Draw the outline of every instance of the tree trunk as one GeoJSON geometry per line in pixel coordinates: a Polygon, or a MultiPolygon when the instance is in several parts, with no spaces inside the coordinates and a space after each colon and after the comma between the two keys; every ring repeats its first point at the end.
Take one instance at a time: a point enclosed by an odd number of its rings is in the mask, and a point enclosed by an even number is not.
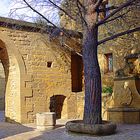
{"type": "Polygon", "coordinates": [[[97,54],[98,38],[98,27],[93,26],[92,28],[86,30],[84,38],[83,51],[84,72],[85,82],[85,100],[84,113],[84,117],[83,119],[85,124],[98,124],[102,123],[101,114],[101,76],[100,71],[97,54]]]}

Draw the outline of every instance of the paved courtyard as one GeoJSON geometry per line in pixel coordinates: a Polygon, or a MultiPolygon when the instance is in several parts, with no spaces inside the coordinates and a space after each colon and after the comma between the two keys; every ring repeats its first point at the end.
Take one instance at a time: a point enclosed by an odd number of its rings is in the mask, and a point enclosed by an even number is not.
{"type": "MultiPolygon", "coordinates": [[[[66,121],[64,120],[58,120],[57,123],[57,128],[53,130],[43,131],[36,130],[36,128],[35,124],[25,124],[27,125],[14,124],[3,122],[2,123],[3,119],[0,120],[2,120],[0,123],[0,139],[5,140],[140,140],[140,124],[132,125],[120,125],[120,123],[117,127],[117,131],[116,134],[108,136],[99,136],[101,137],[95,136],[91,136],[76,134],[66,132],[64,125],[66,121]]],[[[2,113],[1,114],[2,116],[2,113]]]]}

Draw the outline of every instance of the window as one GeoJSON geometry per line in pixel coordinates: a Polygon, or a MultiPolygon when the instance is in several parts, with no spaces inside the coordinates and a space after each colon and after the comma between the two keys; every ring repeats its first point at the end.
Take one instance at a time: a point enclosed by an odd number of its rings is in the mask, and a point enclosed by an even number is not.
{"type": "Polygon", "coordinates": [[[106,60],[105,67],[105,73],[112,72],[113,72],[113,57],[112,53],[107,53],[109,54],[105,54],[105,62],[106,60]]]}
{"type": "Polygon", "coordinates": [[[47,63],[47,67],[50,68],[52,67],[52,62],[50,61],[48,62],[47,63]]]}
{"type": "Polygon", "coordinates": [[[82,57],[75,54],[76,55],[71,55],[71,73],[72,87],[72,92],[78,92],[82,91],[82,78],[83,74],[82,76],[83,68],[82,57]]]}

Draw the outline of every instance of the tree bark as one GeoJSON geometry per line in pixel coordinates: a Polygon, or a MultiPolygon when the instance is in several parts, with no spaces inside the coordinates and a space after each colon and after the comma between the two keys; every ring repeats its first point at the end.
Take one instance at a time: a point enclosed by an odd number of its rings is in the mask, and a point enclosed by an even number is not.
{"type": "Polygon", "coordinates": [[[101,112],[101,77],[100,70],[99,66],[97,53],[98,39],[98,27],[94,27],[94,25],[92,28],[88,28],[85,33],[83,48],[83,56],[84,68],[85,86],[85,100],[84,113],[84,117],[83,119],[85,124],[98,124],[102,123],[101,112]]]}

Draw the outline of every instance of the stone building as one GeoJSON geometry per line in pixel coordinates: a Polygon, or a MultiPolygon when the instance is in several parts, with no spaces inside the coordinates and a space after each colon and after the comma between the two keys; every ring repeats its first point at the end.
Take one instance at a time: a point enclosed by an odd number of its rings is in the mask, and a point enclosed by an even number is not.
{"type": "MultiPolygon", "coordinates": [[[[6,120],[16,122],[25,123],[29,122],[33,122],[35,118],[35,114],[39,112],[52,111],[56,111],[57,118],[75,118],[80,116],[81,114],[80,108],[81,102],[78,101],[82,98],[83,100],[82,85],[82,58],[75,53],[74,54],[73,47],[78,51],[80,51],[80,46],[79,41],[80,35],[73,33],[68,32],[72,38],[66,37],[64,46],[61,37],[53,35],[48,29],[44,30],[34,24],[5,18],[0,18],[0,57],[1,61],[0,70],[0,79],[1,83],[0,96],[1,105],[4,100],[5,96],[5,112],[6,120]],[[78,74],[76,78],[76,73],[78,74]],[[81,67],[81,69],[77,68],[81,67]]],[[[54,29],[51,29],[53,33],[54,29]]]]}
{"type": "MultiPolygon", "coordinates": [[[[140,41],[140,33],[136,31],[136,33],[124,36],[123,38],[119,38],[112,41],[107,42],[102,45],[100,45],[98,51],[99,53],[98,58],[99,56],[100,65],[102,76],[102,82],[103,86],[112,87],[113,87],[113,79],[115,74],[118,69],[121,69],[125,67],[125,60],[124,58],[128,55],[132,53],[139,53],[140,51],[139,45],[140,41]]],[[[138,8],[133,8],[130,13],[128,11],[128,16],[124,17],[124,21],[121,22],[121,19],[119,22],[115,20],[99,27],[99,40],[114,34],[114,33],[118,33],[122,31],[127,29],[132,26],[139,25],[140,21],[140,20],[139,16],[140,12],[138,8]],[[132,24],[129,24],[131,20],[132,24]],[[135,15],[134,17],[131,15],[135,15]]],[[[80,19],[79,18],[79,10],[78,10],[76,2],[72,0],[71,1],[67,0],[64,0],[62,4],[62,8],[66,10],[68,9],[69,10],[71,15],[77,19],[76,21],[72,19],[63,12],[60,11],[60,25],[65,28],[77,31],[81,31],[82,33],[83,27],[80,25],[82,24],[80,19]]],[[[111,6],[117,6],[123,3],[125,1],[123,0],[116,0],[118,1],[112,0],[103,0],[103,8],[111,6]]],[[[99,16],[99,18],[103,19],[110,11],[106,11],[108,12],[101,12],[99,16]]],[[[81,3],[83,3],[83,0],[80,0],[81,3]]]]}
{"type": "MultiPolygon", "coordinates": [[[[80,55],[81,49],[81,35],[79,32],[75,32],[68,30],[68,34],[72,37],[66,36],[63,37],[56,34],[55,30],[51,27],[44,29],[35,25],[36,24],[20,21],[4,18],[0,18],[0,57],[1,61],[0,68],[0,80],[1,84],[0,89],[0,99],[1,109],[5,108],[5,114],[6,120],[12,122],[27,123],[34,122],[35,118],[35,114],[39,112],[44,112],[55,111],[57,118],[65,119],[72,118],[82,118],[83,112],[84,101],[83,72],[82,59],[80,55]],[[4,102],[4,97],[5,99],[5,105],[4,102]]],[[[99,58],[102,76],[102,78],[104,85],[113,87],[115,74],[119,69],[123,69],[127,71],[125,67],[126,63],[124,58],[132,54],[136,54],[136,52],[140,52],[139,42],[140,42],[139,38],[140,34],[136,33],[137,34],[133,34],[137,41],[133,42],[129,45],[123,45],[123,49],[119,42],[114,43],[110,42],[105,46],[107,47],[101,46],[99,48],[99,58]]],[[[107,118],[106,109],[109,106],[113,106],[114,99],[110,101],[111,98],[109,96],[109,103],[106,102],[106,96],[103,100],[103,105],[106,104],[103,108],[103,116],[105,119],[107,118]]],[[[132,107],[140,108],[140,97],[139,93],[135,89],[136,96],[134,96],[133,100],[137,99],[136,104],[132,104],[132,107]]],[[[138,57],[136,55],[135,59],[136,61],[138,57]]],[[[57,32],[58,34],[61,32],[57,32]]]]}

